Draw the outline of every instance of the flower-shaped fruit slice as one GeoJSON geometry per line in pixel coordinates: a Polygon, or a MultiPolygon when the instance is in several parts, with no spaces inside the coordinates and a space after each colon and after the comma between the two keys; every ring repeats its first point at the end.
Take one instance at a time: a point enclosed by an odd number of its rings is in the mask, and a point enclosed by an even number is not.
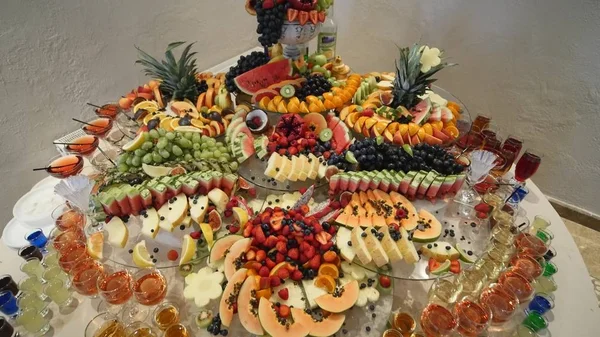
{"type": "Polygon", "coordinates": [[[199,270],[197,273],[186,276],[185,281],[186,285],[183,294],[185,299],[193,299],[197,307],[202,308],[206,306],[211,300],[217,299],[221,296],[222,292],[221,284],[224,279],[224,274],[220,272],[215,272],[210,268],[206,267],[199,270]]]}

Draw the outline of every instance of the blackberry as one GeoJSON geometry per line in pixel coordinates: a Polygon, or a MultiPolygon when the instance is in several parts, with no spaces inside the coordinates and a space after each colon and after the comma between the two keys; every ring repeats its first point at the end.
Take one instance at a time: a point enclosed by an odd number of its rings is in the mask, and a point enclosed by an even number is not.
{"type": "Polygon", "coordinates": [[[307,81],[303,83],[302,87],[296,92],[296,96],[302,101],[308,96],[312,95],[315,96],[319,96],[325,93],[330,91],[332,86],[330,82],[323,76],[318,74],[306,76],[307,81]]]}
{"type": "Polygon", "coordinates": [[[229,92],[234,93],[240,92],[235,84],[234,79],[238,76],[242,74],[265,64],[269,62],[269,56],[263,52],[255,51],[250,54],[241,56],[236,65],[230,68],[230,69],[225,76],[225,84],[229,92]]]}

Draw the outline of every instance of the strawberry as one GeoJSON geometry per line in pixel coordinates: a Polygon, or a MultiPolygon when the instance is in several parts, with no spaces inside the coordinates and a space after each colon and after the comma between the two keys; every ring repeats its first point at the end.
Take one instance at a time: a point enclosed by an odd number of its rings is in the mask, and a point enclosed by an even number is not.
{"type": "Polygon", "coordinates": [[[167,255],[168,260],[172,261],[176,261],[177,260],[179,256],[178,252],[174,250],[170,250],[167,255]]]}
{"type": "Polygon", "coordinates": [[[478,212],[488,213],[491,211],[491,207],[488,204],[484,203],[480,203],[473,208],[478,212]]]}
{"type": "Polygon", "coordinates": [[[290,232],[290,230],[289,226],[285,226],[283,227],[281,232],[283,236],[288,236],[290,232]]]}
{"type": "Polygon", "coordinates": [[[252,250],[248,250],[250,251],[246,252],[246,260],[249,261],[255,260],[256,256],[256,253],[252,250]]]}
{"type": "Polygon", "coordinates": [[[284,300],[288,300],[289,298],[289,290],[286,288],[282,288],[284,289],[279,290],[278,294],[280,298],[284,300]]]}
{"type": "Polygon", "coordinates": [[[290,309],[287,305],[282,304],[279,308],[279,313],[280,317],[285,318],[289,317],[290,315],[290,309]]]}
{"type": "Polygon", "coordinates": [[[266,252],[264,250],[260,250],[256,252],[256,258],[255,256],[256,261],[260,262],[266,259],[266,252]]]}
{"type": "Polygon", "coordinates": [[[328,242],[320,247],[320,248],[322,251],[326,251],[330,249],[333,245],[333,242],[330,241],[328,242]]]}
{"type": "Polygon", "coordinates": [[[285,242],[281,241],[278,241],[275,247],[279,253],[283,254],[287,253],[287,247],[285,242]]]}
{"type": "Polygon", "coordinates": [[[255,197],[257,196],[257,192],[255,188],[250,188],[248,191],[248,193],[251,197],[255,197]]]}
{"type": "Polygon", "coordinates": [[[316,234],[321,233],[323,230],[322,226],[318,222],[314,222],[313,225],[313,229],[316,234]]]}
{"type": "Polygon", "coordinates": [[[270,272],[269,268],[265,266],[262,266],[258,272],[258,274],[262,277],[268,277],[270,272]]]}
{"type": "Polygon", "coordinates": [[[270,285],[272,288],[281,285],[281,278],[278,276],[271,276],[270,279],[270,285]]]}
{"type": "Polygon", "coordinates": [[[312,259],[315,255],[316,251],[315,247],[311,246],[305,251],[304,250],[304,254],[308,259],[312,259]]]}
{"type": "Polygon", "coordinates": [[[298,152],[298,148],[296,147],[292,147],[288,148],[288,151],[290,155],[296,155],[298,152]]]}
{"type": "Polygon", "coordinates": [[[371,109],[365,109],[361,114],[361,118],[362,116],[367,117],[372,117],[374,115],[374,111],[371,109]]]}
{"type": "Polygon", "coordinates": [[[277,272],[277,276],[281,279],[285,280],[289,278],[290,276],[290,271],[288,269],[284,268],[280,268],[277,272]]]}
{"type": "Polygon", "coordinates": [[[488,214],[486,213],[481,212],[477,212],[476,215],[476,217],[480,219],[484,219],[487,218],[488,214]]]}
{"type": "Polygon", "coordinates": [[[284,261],[285,260],[285,256],[281,253],[279,251],[276,255],[276,261],[274,262],[279,263],[280,263],[284,261]]]}
{"type": "Polygon", "coordinates": [[[268,257],[266,260],[266,266],[270,269],[274,268],[276,265],[276,263],[270,259],[268,257]]]}
{"type": "Polygon", "coordinates": [[[321,259],[320,255],[315,255],[314,257],[310,259],[309,263],[309,267],[316,270],[320,267],[321,263],[321,259]]]}
{"type": "Polygon", "coordinates": [[[264,246],[268,248],[272,248],[275,247],[275,246],[278,241],[276,237],[272,235],[270,235],[267,239],[264,244],[264,246]]]}
{"type": "Polygon", "coordinates": [[[280,149],[279,151],[278,149],[278,154],[282,155],[283,156],[287,155],[287,151],[288,153],[287,149],[280,149]]]}
{"type": "Polygon", "coordinates": [[[459,274],[461,270],[460,262],[457,260],[453,260],[455,261],[451,261],[450,272],[454,273],[455,274],[459,274]]]}
{"type": "Polygon", "coordinates": [[[300,270],[295,270],[291,275],[291,279],[295,281],[299,281],[302,280],[303,276],[302,272],[298,271],[300,270]]]}
{"type": "Polygon", "coordinates": [[[296,248],[292,248],[287,252],[287,256],[294,260],[297,260],[299,257],[299,250],[296,248]]]}
{"type": "Polygon", "coordinates": [[[190,232],[190,237],[191,235],[192,239],[197,240],[201,238],[201,233],[200,231],[196,231],[191,233],[190,232]]]}
{"type": "Polygon", "coordinates": [[[280,137],[278,141],[278,145],[282,147],[287,147],[288,145],[288,141],[286,137],[280,137]]]}
{"type": "Polygon", "coordinates": [[[229,231],[232,235],[233,234],[237,233],[240,229],[240,227],[239,226],[231,225],[229,227],[229,231]]]}
{"type": "Polygon", "coordinates": [[[275,1],[273,0],[265,0],[263,3],[263,9],[270,9],[274,8],[275,4],[275,1]]]}
{"type": "Polygon", "coordinates": [[[307,189],[306,187],[303,187],[299,189],[299,192],[302,194],[306,193],[307,189]]]}
{"type": "Polygon", "coordinates": [[[389,276],[381,275],[379,278],[379,284],[384,288],[389,288],[391,285],[391,280],[389,276]]]}
{"type": "Polygon", "coordinates": [[[330,151],[326,151],[323,153],[323,157],[328,160],[329,159],[331,155],[330,151]]]}
{"type": "Polygon", "coordinates": [[[265,289],[270,288],[270,277],[261,277],[259,283],[260,290],[261,289],[265,289]]]}
{"type": "Polygon", "coordinates": [[[255,233],[254,234],[256,241],[260,244],[264,243],[266,240],[266,238],[262,229],[262,228],[257,226],[255,229],[256,229],[255,233]]]}
{"type": "Polygon", "coordinates": [[[250,222],[254,225],[259,225],[263,222],[261,222],[261,218],[260,217],[256,217],[250,222]]]}

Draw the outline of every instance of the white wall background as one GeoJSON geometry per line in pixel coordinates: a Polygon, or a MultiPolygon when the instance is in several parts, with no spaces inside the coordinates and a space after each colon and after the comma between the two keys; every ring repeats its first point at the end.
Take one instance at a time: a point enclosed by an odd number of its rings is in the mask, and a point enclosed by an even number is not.
{"type": "MultiPolygon", "coordinates": [[[[595,0],[477,0],[367,1],[337,0],[336,17],[339,24],[339,50],[345,61],[358,71],[391,70],[397,53],[395,45],[407,45],[417,41],[442,48],[460,66],[445,71],[438,83],[462,99],[473,114],[481,113],[490,114],[505,133],[513,133],[526,138],[526,146],[540,149],[546,154],[535,180],[547,194],[599,215],[600,161],[598,104],[600,100],[600,3],[595,0]]],[[[196,41],[199,69],[207,68],[256,45],[255,19],[245,13],[242,0],[199,1],[115,0],[92,1],[76,0],[1,0],[0,14],[0,178],[3,188],[0,198],[0,228],[10,219],[14,202],[36,182],[46,175],[42,172],[31,172],[31,168],[44,165],[55,153],[50,141],[77,127],[70,117],[91,117],[93,112],[84,105],[86,101],[102,103],[115,100],[143,80],[139,67],[134,65],[136,54],[134,44],[153,54],[161,53],[168,43],[177,40],[196,41]]]]}

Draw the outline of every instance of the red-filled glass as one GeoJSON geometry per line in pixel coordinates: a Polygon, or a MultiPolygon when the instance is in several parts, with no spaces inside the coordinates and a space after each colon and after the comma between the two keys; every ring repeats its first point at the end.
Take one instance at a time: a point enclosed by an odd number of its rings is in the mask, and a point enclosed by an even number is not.
{"type": "Polygon", "coordinates": [[[71,269],[77,264],[85,260],[86,259],[90,259],[89,255],[88,255],[85,243],[78,240],[77,242],[70,244],[65,248],[60,251],[60,255],[58,263],[62,270],[66,272],[66,273],[70,273],[71,269]]]}
{"type": "Polygon", "coordinates": [[[495,323],[503,323],[512,318],[516,311],[519,303],[517,298],[504,286],[499,284],[493,284],[484,290],[480,296],[480,302],[483,306],[488,308],[492,313],[492,321],[495,323]]]}
{"type": "Polygon", "coordinates": [[[91,259],[80,262],[71,269],[72,282],[73,286],[77,292],[85,296],[93,296],[98,294],[98,278],[102,275],[104,270],[102,265],[96,261],[91,259]]]}
{"type": "Polygon", "coordinates": [[[140,304],[150,306],[160,303],[165,298],[167,291],[167,283],[165,278],[159,270],[155,269],[147,269],[137,272],[134,276],[134,281],[133,288],[135,297],[140,304]]]}
{"type": "Polygon", "coordinates": [[[476,133],[487,128],[491,120],[491,118],[483,115],[478,115],[473,122],[471,130],[475,131],[476,133]]]}
{"type": "Polygon", "coordinates": [[[483,144],[483,136],[479,133],[475,131],[472,130],[460,138],[459,139],[456,144],[458,147],[463,149],[465,148],[469,148],[473,149],[478,148],[483,144]]]}
{"type": "MultiPolygon", "coordinates": [[[[86,219],[85,215],[76,209],[67,209],[66,211],[64,205],[61,205],[55,210],[58,215],[56,218],[55,223],[56,226],[59,230],[64,232],[73,229],[82,229],[86,223],[86,219]]],[[[56,214],[53,212],[53,216],[56,214]]]]}
{"type": "Polygon", "coordinates": [[[506,287],[506,289],[513,293],[518,299],[519,303],[523,303],[529,300],[533,297],[534,293],[534,289],[532,285],[526,277],[522,275],[514,268],[503,273],[499,277],[498,282],[506,287]]]}
{"type": "Polygon", "coordinates": [[[105,104],[100,107],[95,109],[96,114],[100,117],[111,118],[109,119],[114,119],[121,110],[119,106],[116,104],[105,104]]]}
{"type": "Polygon", "coordinates": [[[123,270],[113,272],[109,271],[104,274],[102,274],[98,280],[98,288],[100,293],[107,303],[115,305],[125,304],[133,295],[132,284],[132,277],[127,271],[123,270]]]}
{"type": "Polygon", "coordinates": [[[531,282],[543,274],[543,270],[539,262],[535,258],[531,256],[526,254],[521,253],[511,258],[510,264],[513,268],[514,271],[520,274],[526,278],[531,282]]]}
{"type": "Polygon", "coordinates": [[[51,234],[50,239],[53,246],[59,253],[69,250],[73,245],[77,246],[86,239],[85,234],[82,228],[76,227],[72,227],[54,236],[54,230],[51,234]]]}
{"type": "Polygon", "coordinates": [[[451,334],[456,328],[458,323],[454,314],[444,307],[437,304],[429,304],[423,311],[421,315],[421,327],[427,336],[445,336],[451,334]]]}
{"type": "Polygon", "coordinates": [[[509,136],[505,141],[503,145],[503,147],[505,147],[512,148],[516,154],[515,159],[519,154],[522,149],[523,145],[523,140],[515,136],[511,135],[509,135],[509,136]]]}
{"type": "Polygon", "coordinates": [[[464,299],[456,304],[454,309],[455,315],[458,321],[458,332],[463,336],[476,337],[487,328],[491,319],[491,312],[485,307],[475,302],[468,299],[464,299]]]}
{"type": "Polygon", "coordinates": [[[81,128],[86,134],[91,135],[99,136],[101,137],[107,134],[110,129],[112,128],[113,122],[110,118],[99,118],[89,122],[81,128]]]}
{"type": "Polygon", "coordinates": [[[483,130],[482,133],[483,139],[483,143],[482,148],[486,150],[490,150],[491,149],[496,150],[500,150],[502,142],[501,138],[496,135],[494,131],[488,130],[483,130]],[[487,134],[485,133],[488,132],[487,134]]]}
{"type": "Polygon", "coordinates": [[[83,168],[84,164],[83,156],[75,155],[68,155],[66,156],[62,156],[52,159],[49,165],[47,166],[46,171],[52,176],[60,179],[69,177],[75,175],[79,174],[83,168]]]}
{"type": "Polygon", "coordinates": [[[528,179],[535,174],[538,169],[540,165],[542,156],[534,153],[530,150],[526,150],[517,163],[515,171],[515,179],[519,181],[519,182],[523,182],[528,179]]]}
{"type": "Polygon", "coordinates": [[[99,144],[99,139],[95,136],[91,135],[87,135],[74,139],[70,144],[66,146],[67,151],[83,155],[87,155],[93,153],[97,148],[99,144]]]}

